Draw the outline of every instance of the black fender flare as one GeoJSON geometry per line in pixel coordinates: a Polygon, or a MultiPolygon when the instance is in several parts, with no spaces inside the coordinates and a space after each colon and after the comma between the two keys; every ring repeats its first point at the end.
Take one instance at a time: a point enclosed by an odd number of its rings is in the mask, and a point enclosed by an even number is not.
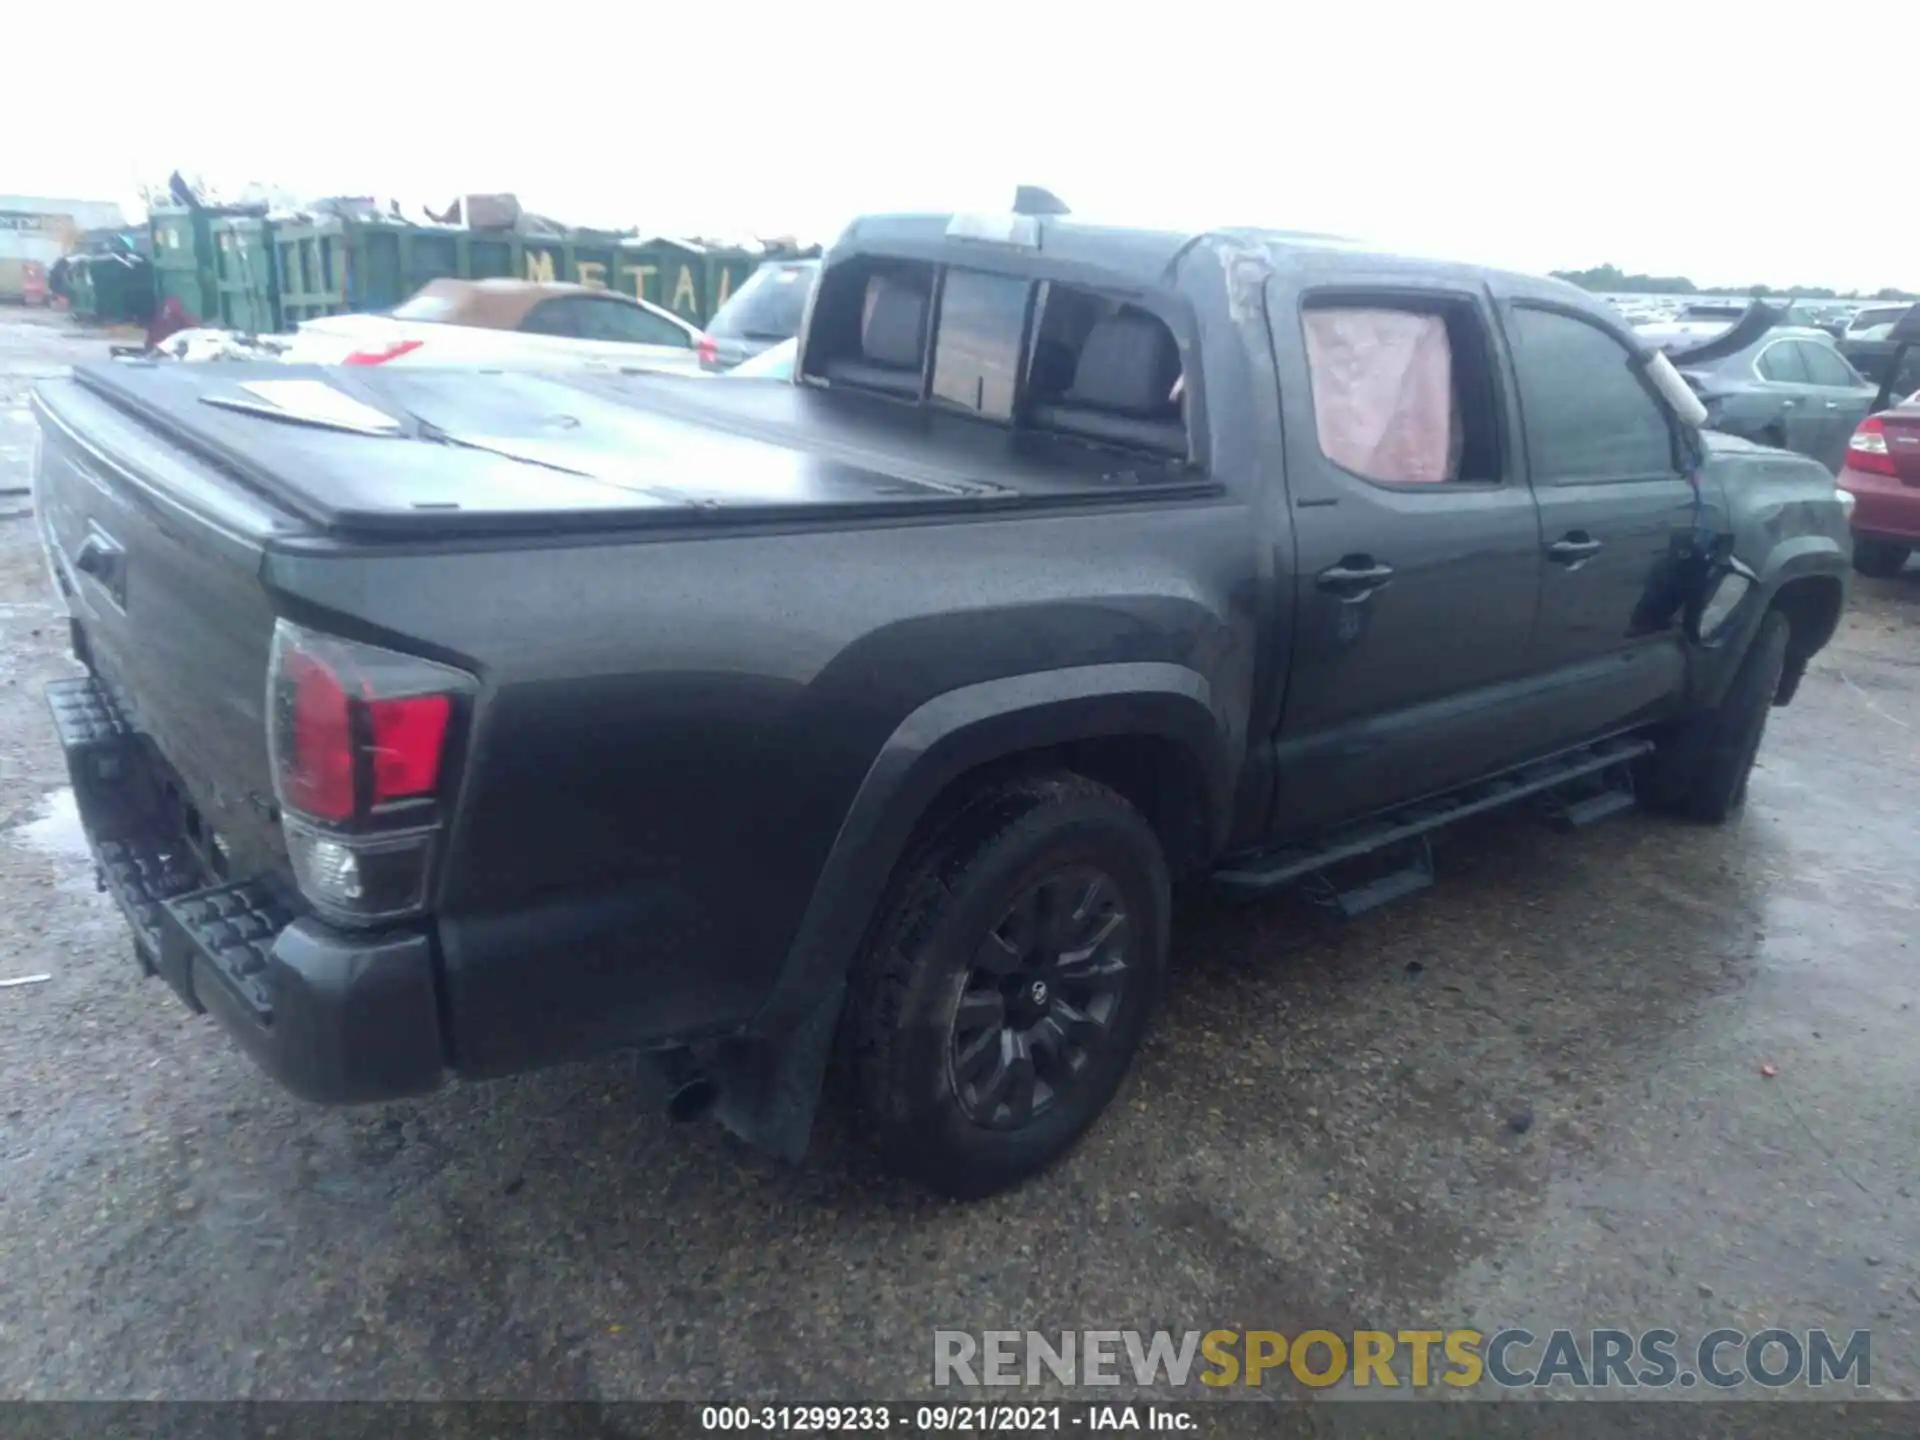
{"type": "Polygon", "coordinates": [[[1244,732],[1223,714],[1207,677],[1184,666],[1159,661],[1089,665],[1001,678],[949,690],[921,704],[896,727],[869,768],[830,849],[785,960],[752,1028],[758,1034],[777,1037],[841,985],[903,850],[928,808],[948,785],[971,770],[1027,752],[1107,736],[1148,736],[1172,741],[1193,761],[1203,784],[1210,846],[1219,847],[1231,818],[1235,781],[1244,747],[1244,732]]]}
{"type": "Polygon", "coordinates": [[[1840,540],[1823,534],[1806,534],[1782,540],[1769,553],[1757,571],[1753,592],[1741,605],[1740,617],[1732,633],[1704,652],[1713,659],[1696,692],[1696,704],[1707,709],[1719,704],[1760,628],[1762,618],[1773,608],[1784,588],[1807,577],[1836,580],[1842,591],[1840,611],[1844,611],[1850,586],[1850,557],[1840,540]]]}

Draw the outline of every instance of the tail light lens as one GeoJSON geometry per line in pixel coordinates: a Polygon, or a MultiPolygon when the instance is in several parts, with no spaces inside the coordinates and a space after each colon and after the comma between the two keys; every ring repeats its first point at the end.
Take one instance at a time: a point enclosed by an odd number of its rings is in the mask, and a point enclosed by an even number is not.
{"type": "Polygon", "coordinates": [[[703,334],[696,345],[699,362],[704,365],[710,365],[717,364],[719,355],[717,340],[710,336],[703,334]]]}
{"type": "Polygon", "coordinates": [[[449,754],[477,686],[473,677],[450,667],[281,622],[276,626],[268,683],[269,735],[275,786],[294,875],[307,899],[326,917],[349,923],[383,920],[415,912],[423,905],[448,791],[449,754]]]}
{"type": "Polygon", "coordinates": [[[422,348],[424,342],[416,339],[401,339],[379,348],[357,351],[347,356],[340,362],[345,365],[366,366],[382,364],[422,348]]]}
{"type": "Polygon", "coordinates": [[[1856,471],[1891,476],[1898,475],[1896,463],[1890,452],[1883,422],[1878,416],[1869,417],[1860,424],[1849,441],[1846,459],[1846,466],[1856,471]]]}

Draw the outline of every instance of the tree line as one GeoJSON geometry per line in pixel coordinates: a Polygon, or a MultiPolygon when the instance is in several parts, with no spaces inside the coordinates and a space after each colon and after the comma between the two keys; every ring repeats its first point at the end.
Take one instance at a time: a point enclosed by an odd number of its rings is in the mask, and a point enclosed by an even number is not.
{"type": "Polygon", "coordinates": [[[1890,301],[1920,301],[1920,293],[1889,287],[1868,294],[1860,291],[1837,291],[1831,288],[1814,286],[1778,287],[1761,284],[1699,287],[1687,277],[1628,274],[1610,263],[1588,269],[1551,271],[1553,276],[1594,292],[1674,295],[1683,294],[1749,295],[1755,297],[1779,296],[1809,299],[1832,299],[1890,301]]]}

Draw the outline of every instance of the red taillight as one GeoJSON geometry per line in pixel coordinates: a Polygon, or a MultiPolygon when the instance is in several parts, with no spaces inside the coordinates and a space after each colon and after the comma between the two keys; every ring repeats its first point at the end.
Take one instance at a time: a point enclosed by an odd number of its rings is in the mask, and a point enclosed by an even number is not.
{"type": "Polygon", "coordinates": [[[282,656],[280,670],[281,683],[288,688],[286,726],[287,742],[277,775],[284,804],[318,819],[337,822],[351,819],[356,809],[354,754],[348,696],[339,676],[315,655],[293,649],[282,656]]]}
{"type": "Polygon", "coordinates": [[[431,794],[437,789],[451,706],[448,696],[437,694],[396,699],[368,701],[372,751],[373,804],[431,794]]]}
{"type": "Polygon", "coordinates": [[[1879,417],[1872,416],[1863,421],[1857,428],[1848,444],[1846,466],[1856,471],[1889,476],[1898,476],[1896,461],[1890,452],[1884,425],[1879,417]]]}
{"type": "Polygon", "coordinates": [[[276,629],[272,668],[272,742],[282,803],[307,818],[338,824],[362,818],[392,802],[431,797],[438,791],[453,712],[453,696],[471,692],[471,677],[432,662],[320,634],[282,622],[276,629]]]}
{"type": "Polygon", "coordinates": [[[444,817],[449,752],[463,703],[477,691],[475,678],[461,671],[394,651],[333,637],[281,621],[275,627],[268,683],[269,745],[288,858],[303,895],[327,918],[344,923],[368,923],[416,913],[425,905],[436,842],[444,817]]]}
{"type": "Polygon", "coordinates": [[[697,352],[699,360],[702,364],[718,364],[718,343],[714,338],[703,334],[697,344],[697,352]]]}
{"type": "Polygon", "coordinates": [[[340,362],[345,365],[376,365],[385,363],[422,347],[425,342],[415,339],[395,340],[382,348],[354,352],[340,362]]]}

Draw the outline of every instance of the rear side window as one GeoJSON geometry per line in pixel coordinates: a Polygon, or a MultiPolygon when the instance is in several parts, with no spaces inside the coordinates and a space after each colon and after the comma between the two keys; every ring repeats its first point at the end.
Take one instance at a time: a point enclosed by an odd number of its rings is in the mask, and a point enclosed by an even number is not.
{"type": "Polygon", "coordinates": [[[562,297],[542,301],[531,308],[523,319],[519,327],[522,332],[565,338],[584,338],[583,319],[579,312],[580,302],[572,297],[562,297]]]}
{"type": "Polygon", "coordinates": [[[1799,347],[1812,383],[1817,386],[1852,388],[1863,383],[1843,357],[1827,346],[1813,342],[1800,342],[1799,347]]]}
{"type": "Polygon", "coordinates": [[[1515,361],[1527,446],[1535,482],[1572,484],[1669,476],[1678,472],[1673,432],[1666,413],[1643,382],[1633,355],[1619,339],[1592,322],[1559,312],[1518,305],[1513,310],[1515,361]]]}
{"type": "Polygon", "coordinates": [[[1011,420],[1014,410],[1022,342],[1025,329],[1029,284],[1016,278],[951,269],[945,277],[936,332],[931,393],[933,398],[1001,421],[1011,420]]]}
{"type": "Polygon", "coordinates": [[[686,332],[672,322],[637,305],[614,299],[582,299],[575,302],[581,306],[581,331],[585,339],[607,342],[691,348],[692,342],[686,332]]]}
{"type": "Polygon", "coordinates": [[[1756,360],[1756,369],[1763,378],[1777,383],[1805,384],[1812,383],[1799,345],[1791,341],[1778,341],[1766,348],[1756,360]]]}

